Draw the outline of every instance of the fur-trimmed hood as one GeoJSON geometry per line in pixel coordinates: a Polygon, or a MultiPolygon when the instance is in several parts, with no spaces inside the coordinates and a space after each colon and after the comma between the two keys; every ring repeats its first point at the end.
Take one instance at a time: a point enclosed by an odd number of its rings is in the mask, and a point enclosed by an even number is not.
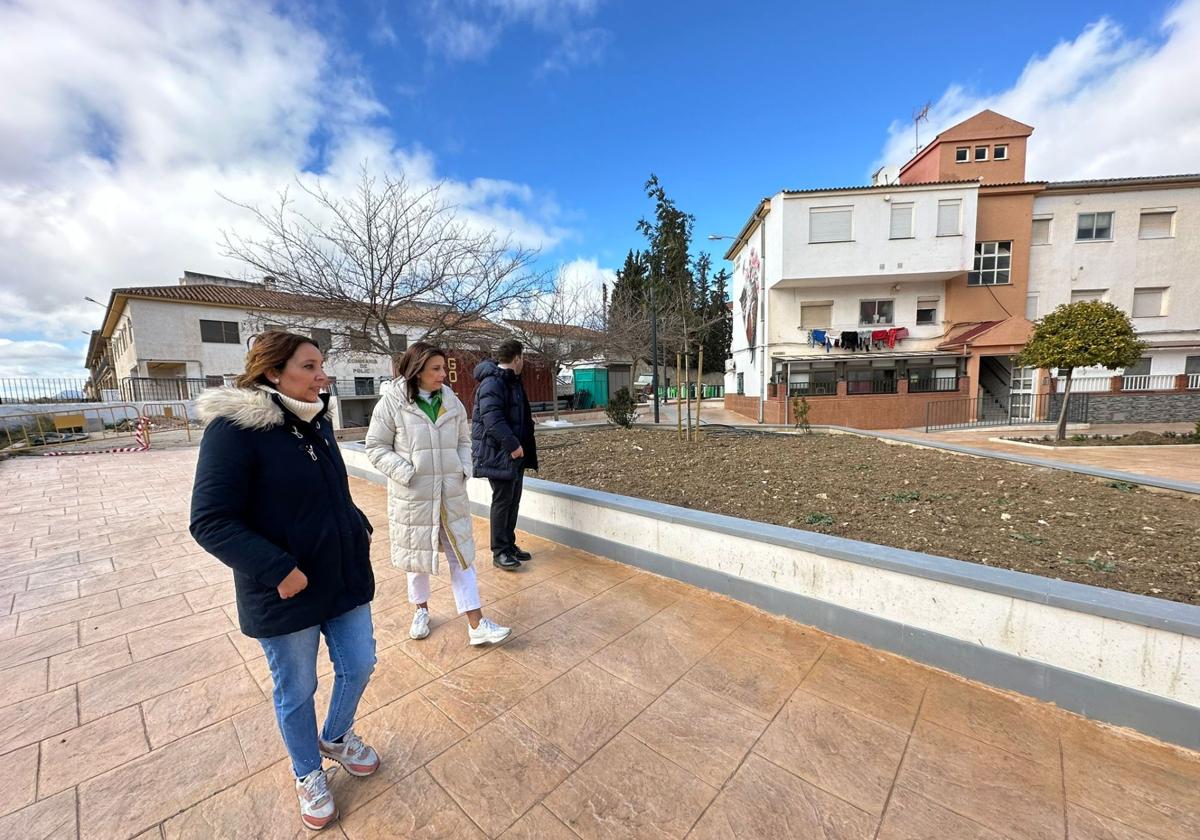
{"type": "MultiPolygon", "coordinates": [[[[271,392],[256,388],[221,387],[203,390],[196,400],[196,408],[200,421],[206,425],[223,416],[239,428],[251,430],[266,430],[284,424],[284,410],[271,392]]],[[[327,408],[329,396],[321,393],[320,398],[327,408]]]]}

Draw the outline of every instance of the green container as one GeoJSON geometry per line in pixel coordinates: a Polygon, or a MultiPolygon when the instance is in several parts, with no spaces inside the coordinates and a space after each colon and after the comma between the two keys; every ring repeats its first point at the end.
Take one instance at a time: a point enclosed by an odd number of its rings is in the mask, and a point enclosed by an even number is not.
{"type": "Polygon", "coordinates": [[[576,368],[573,374],[574,386],[577,393],[582,390],[586,390],[591,397],[589,407],[595,407],[602,408],[608,405],[608,371],[604,368],[576,368]]]}

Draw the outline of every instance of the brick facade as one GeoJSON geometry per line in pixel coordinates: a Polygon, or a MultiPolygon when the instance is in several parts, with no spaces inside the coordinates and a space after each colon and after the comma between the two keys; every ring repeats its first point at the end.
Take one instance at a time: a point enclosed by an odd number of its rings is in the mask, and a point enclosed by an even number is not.
{"type": "MultiPolygon", "coordinates": [[[[811,425],[835,425],[866,429],[914,428],[926,425],[928,403],[968,399],[969,379],[961,376],[957,392],[907,394],[908,381],[902,380],[897,384],[901,393],[877,395],[847,395],[845,380],[838,382],[838,396],[816,396],[808,398],[810,408],[808,418],[811,425]]],[[[783,397],[768,397],[764,404],[764,422],[768,424],[792,424],[794,420],[789,400],[783,397]]],[[[754,420],[758,419],[758,398],[726,394],[724,408],[754,420]]]]}

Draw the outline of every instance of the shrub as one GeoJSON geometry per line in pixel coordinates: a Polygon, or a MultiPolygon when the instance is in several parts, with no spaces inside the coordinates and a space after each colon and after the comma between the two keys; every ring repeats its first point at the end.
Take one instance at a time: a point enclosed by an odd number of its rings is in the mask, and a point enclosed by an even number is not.
{"type": "Polygon", "coordinates": [[[801,430],[806,434],[811,434],[811,427],[808,417],[810,407],[805,396],[794,396],[791,401],[793,414],[795,419],[795,427],[801,430]]]}
{"type": "Polygon", "coordinates": [[[636,404],[628,388],[622,387],[615,394],[611,395],[605,410],[607,416],[612,423],[627,429],[631,427],[636,416],[636,404]]]}

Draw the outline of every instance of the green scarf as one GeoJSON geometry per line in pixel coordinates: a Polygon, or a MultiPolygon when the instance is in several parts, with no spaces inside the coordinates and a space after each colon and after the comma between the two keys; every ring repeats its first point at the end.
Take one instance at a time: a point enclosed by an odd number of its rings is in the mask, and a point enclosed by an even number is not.
{"type": "Polygon", "coordinates": [[[418,394],[416,401],[417,406],[427,415],[432,422],[436,423],[437,419],[440,415],[442,406],[442,394],[440,390],[432,394],[429,400],[424,399],[418,394]]]}

